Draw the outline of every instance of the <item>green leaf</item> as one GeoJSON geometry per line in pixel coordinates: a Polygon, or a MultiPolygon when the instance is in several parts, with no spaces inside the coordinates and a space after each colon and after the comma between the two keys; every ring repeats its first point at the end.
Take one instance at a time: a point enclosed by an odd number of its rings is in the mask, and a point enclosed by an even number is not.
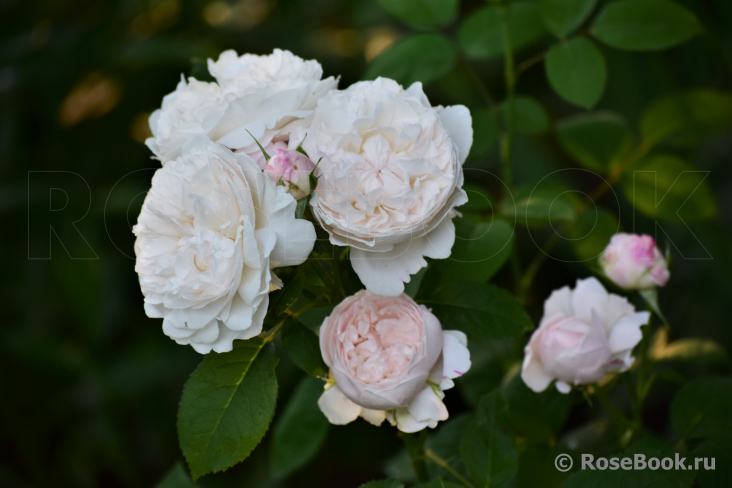
{"type": "Polygon", "coordinates": [[[561,120],[556,123],[556,129],[559,140],[565,151],[574,159],[583,166],[592,170],[606,172],[632,148],[633,140],[631,129],[625,120],[614,112],[606,111],[600,111],[572,116],[561,120]]]}
{"type": "Polygon", "coordinates": [[[616,217],[609,212],[601,208],[592,207],[582,213],[575,223],[573,224],[568,233],[568,237],[571,241],[575,253],[579,260],[584,262],[591,267],[595,266],[599,257],[607,246],[612,236],[620,231],[620,226],[616,217]]]}
{"type": "Polygon", "coordinates": [[[445,329],[457,329],[466,333],[473,340],[491,340],[513,338],[533,329],[533,325],[529,317],[513,296],[507,291],[490,284],[465,282],[438,284],[424,282],[417,296],[416,301],[430,308],[445,329]]]}
{"type": "Polygon", "coordinates": [[[518,455],[513,439],[501,430],[501,425],[506,423],[507,415],[505,401],[498,390],[484,396],[478,407],[475,420],[466,430],[461,440],[460,449],[461,456],[473,480],[480,486],[499,488],[508,482],[516,475],[518,468],[518,455]]]}
{"type": "Polygon", "coordinates": [[[503,215],[516,218],[517,223],[531,227],[547,225],[551,223],[569,222],[575,219],[574,201],[572,192],[563,186],[547,184],[530,188],[523,188],[516,191],[512,201],[506,199],[500,211],[503,215]]]}
{"type": "Polygon", "coordinates": [[[545,65],[548,79],[552,87],[562,98],[571,103],[589,109],[595,106],[600,99],[604,91],[607,77],[606,63],[601,51],[591,40],[583,38],[574,38],[565,43],[558,43],[551,48],[548,54],[545,65]]]}
{"type": "Polygon", "coordinates": [[[464,214],[467,213],[479,213],[493,211],[492,199],[490,193],[482,187],[478,185],[469,183],[464,183],[463,188],[468,197],[468,202],[459,207],[459,211],[464,214]]]}
{"type": "MultiPolygon", "coordinates": [[[[547,130],[549,126],[549,116],[541,104],[534,98],[520,96],[515,98],[515,127],[516,131],[530,134],[535,134],[543,132],[547,130]]],[[[510,106],[508,99],[501,104],[502,117],[508,121],[510,106]]]]}
{"type": "Polygon", "coordinates": [[[282,343],[285,351],[294,364],[310,375],[316,377],[321,377],[327,375],[328,369],[322,358],[320,350],[318,336],[311,330],[297,321],[290,320],[285,326],[282,332],[282,343]]]}
{"type": "Polygon", "coordinates": [[[404,486],[399,480],[393,479],[384,480],[372,481],[362,485],[360,488],[404,488],[404,486]]]}
{"type": "Polygon", "coordinates": [[[311,329],[315,329],[319,327],[327,316],[329,316],[335,306],[325,306],[311,309],[299,314],[297,317],[298,322],[299,322],[311,329]]]}
{"type": "Polygon", "coordinates": [[[646,158],[633,166],[632,171],[627,171],[622,182],[622,188],[627,199],[639,210],[647,216],[678,223],[686,223],[713,218],[717,212],[717,206],[709,184],[706,179],[708,172],[698,170],[676,156],[660,154],[646,158]]]}
{"type": "Polygon", "coordinates": [[[732,94],[705,88],[692,90],[664,97],[655,102],[644,111],[641,118],[640,127],[641,136],[646,144],[653,145],[668,139],[670,143],[687,146],[691,146],[732,126],[732,94]]]}
{"type": "MultiPolygon", "coordinates": [[[[490,6],[481,9],[471,15],[461,26],[459,32],[459,43],[467,57],[474,59],[487,59],[500,56],[504,53],[503,35],[501,25],[502,7],[490,6]]],[[[546,32],[541,17],[539,5],[534,2],[519,1],[508,4],[507,9],[511,47],[515,51],[541,38],[546,32]]]]}
{"type": "Polygon", "coordinates": [[[450,258],[435,261],[431,264],[441,269],[443,280],[450,281],[467,281],[484,282],[490,279],[502,266],[511,254],[514,229],[511,225],[504,221],[496,219],[489,223],[474,223],[466,219],[454,219],[456,238],[450,258]]]}
{"type": "MultiPolygon", "coordinates": [[[[425,448],[432,451],[444,460],[449,460],[450,467],[467,478],[468,474],[459,455],[459,448],[461,439],[465,430],[472,421],[472,415],[465,413],[449,418],[447,422],[441,423],[436,432],[428,434],[425,444],[425,448]]],[[[428,465],[432,478],[438,477],[442,479],[454,479],[449,472],[430,462],[428,465]]],[[[449,487],[449,482],[445,484],[449,487]]]]}
{"type": "Polygon", "coordinates": [[[444,36],[433,34],[419,34],[410,36],[387,49],[373,60],[368,67],[363,79],[374,79],[380,76],[388,77],[395,80],[404,86],[408,86],[417,81],[427,84],[441,77],[451,71],[455,65],[456,59],[455,51],[449,41],[444,36]]]}
{"type": "Polygon", "coordinates": [[[732,377],[705,377],[694,381],[683,388],[675,397],[670,408],[670,417],[673,428],[677,435],[683,439],[693,439],[732,435],[732,377]]]}
{"type": "Polygon", "coordinates": [[[470,158],[480,157],[486,153],[497,143],[498,137],[498,127],[495,114],[492,110],[485,109],[479,110],[472,114],[474,134],[474,141],[470,151],[470,158]]]}
{"type": "Polygon", "coordinates": [[[463,485],[458,484],[449,482],[445,482],[440,479],[435,480],[428,482],[430,483],[416,485],[416,488],[463,488],[463,485]]]}
{"type": "Polygon", "coordinates": [[[164,479],[158,484],[156,488],[195,488],[196,485],[192,482],[181,462],[177,462],[166,475],[164,479]]]}
{"type": "Polygon", "coordinates": [[[595,20],[590,32],[593,36],[604,43],[614,48],[633,51],[652,51],[666,49],[682,43],[702,33],[704,29],[695,14],[678,4],[669,0],[618,0],[607,4],[595,20]]]}
{"type": "Polygon", "coordinates": [[[277,301],[274,308],[277,315],[285,313],[295,302],[299,298],[306,283],[306,277],[305,273],[297,273],[291,281],[284,285],[278,295],[277,301]]]}
{"type": "Polygon", "coordinates": [[[315,456],[321,447],[328,432],[330,424],[318,407],[317,402],[323,392],[324,382],[313,378],[304,377],[300,382],[291,397],[285,409],[279,417],[273,428],[270,447],[270,467],[273,477],[277,480],[282,480],[303,466],[315,456]]]}
{"type": "Polygon", "coordinates": [[[540,0],[541,13],[544,23],[549,31],[558,37],[562,38],[569,34],[582,24],[591,13],[598,0],[540,0]]]}
{"type": "Polygon", "coordinates": [[[380,5],[391,14],[409,24],[420,26],[438,26],[448,24],[453,21],[457,14],[459,1],[457,0],[379,0],[380,5]]]}
{"type": "Polygon", "coordinates": [[[179,406],[178,419],[178,433],[181,449],[186,459],[194,481],[206,474],[224,470],[245,459],[262,439],[274,415],[277,393],[277,381],[274,371],[278,359],[273,347],[257,337],[247,340],[234,341],[233,350],[227,353],[212,353],[207,355],[186,383],[179,406]]]}
{"type": "Polygon", "coordinates": [[[522,433],[529,439],[546,442],[556,438],[562,429],[568,416],[572,403],[571,396],[560,393],[554,388],[549,388],[541,393],[537,393],[529,389],[517,373],[503,389],[503,394],[507,403],[510,422],[516,431],[522,433]],[[535,407],[541,405],[540,410],[535,407]]]}
{"type": "Polygon", "coordinates": [[[302,198],[298,200],[297,199],[297,204],[296,208],[295,217],[299,219],[302,219],[309,202],[310,198],[309,194],[308,196],[302,198]]]}

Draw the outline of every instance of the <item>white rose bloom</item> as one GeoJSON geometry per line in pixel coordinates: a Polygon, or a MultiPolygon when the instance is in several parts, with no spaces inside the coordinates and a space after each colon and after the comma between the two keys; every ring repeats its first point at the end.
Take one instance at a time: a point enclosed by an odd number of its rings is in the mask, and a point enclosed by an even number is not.
{"type": "Polygon", "coordinates": [[[563,393],[568,393],[572,385],[587,384],[599,381],[609,371],[626,371],[633,363],[632,350],[642,338],[641,326],[649,322],[650,312],[636,312],[634,306],[624,298],[607,292],[600,282],[593,277],[583,280],[578,280],[574,290],[564,287],[553,292],[544,304],[544,314],[539,327],[533,334],[526,348],[521,376],[528,387],[537,392],[545,390],[553,380],[557,379],[556,388],[563,393]]]}
{"type": "Polygon", "coordinates": [[[150,124],[153,135],[146,143],[163,164],[177,157],[185,140],[196,135],[206,135],[211,139],[239,152],[244,152],[257,159],[261,153],[247,130],[265,147],[277,141],[288,141],[290,132],[303,124],[303,119],[311,115],[319,99],[337,87],[338,81],[332,77],[322,80],[322,67],[315,61],[306,61],[289,52],[277,49],[270,55],[259,56],[248,54],[238,57],[235,51],[224,51],[216,62],[209,60],[209,69],[217,83],[206,83],[190,78],[188,82],[181,81],[176,91],[166,96],[161,107],[150,116],[150,124]]]}
{"type": "Polygon", "coordinates": [[[378,295],[399,296],[412,275],[426,265],[425,256],[437,259],[449,258],[454,241],[453,208],[467,202],[466,193],[462,190],[463,178],[462,166],[472,145],[471,115],[465,106],[432,107],[418,82],[405,90],[393,80],[380,78],[375,81],[358,82],[344,91],[331,91],[319,103],[307,128],[292,134],[290,148],[306,136],[303,146],[315,162],[322,157],[319,165],[322,175],[311,203],[315,216],[329,234],[332,244],[351,247],[351,258],[354,269],[368,290],[378,295]]]}
{"type": "Polygon", "coordinates": [[[271,268],[301,264],[307,257],[315,242],[314,227],[309,221],[294,218],[296,202],[282,187],[277,187],[247,155],[234,153],[204,137],[191,138],[184,146],[180,156],[156,171],[134,230],[135,235],[136,269],[145,299],[145,311],[150,318],[163,318],[163,331],[180,344],[189,344],[200,353],[231,351],[233,340],[251,338],[261,332],[270,290],[281,286],[271,268]]]}

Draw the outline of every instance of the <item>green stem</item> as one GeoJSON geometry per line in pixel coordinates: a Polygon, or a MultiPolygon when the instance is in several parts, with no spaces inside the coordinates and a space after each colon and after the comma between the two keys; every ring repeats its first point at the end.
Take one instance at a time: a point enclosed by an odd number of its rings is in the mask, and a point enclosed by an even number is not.
{"type": "Polygon", "coordinates": [[[603,407],[610,415],[614,422],[620,434],[624,434],[630,427],[630,422],[628,418],[610,402],[604,389],[599,385],[595,383],[595,396],[603,407]]]}
{"type": "Polygon", "coordinates": [[[634,383],[630,372],[621,375],[624,377],[624,381],[630,397],[633,420],[634,428],[639,429],[642,425],[642,414],[640,401],[637,389],[634,383]]]}
{"type": "Polygon", "coordinates": [[[424,457],[435,463],[437,465],[448,472],[467,488],[475,488],[472,484],[453,468],[449,464],[449,463],[442,458],[431,450],[428,449],[424,451],[424,457]]]}
{"type": "Polygon", "coordinates": [[[402,433],[401,436],[411,459],[418,483],[425,483],[429,482],[429,474],[423,450],[424,441],[426,436],[425,430],[423,430],[416,434],[402,433]]]}
{"type": "Polygon", "coordinates": [[[515,95],[516,77],[512,47],[509,27],[508,10],[506,6],[501,6],[501,25],[504,48],[504,76],[506,88],[506,96],[508,107],[504,122],[504,129],[501,141],[500,152],[504,184],[510,189],[512,185],[512,177],[511,158],[512,148],[515,126],[515,95]]]}

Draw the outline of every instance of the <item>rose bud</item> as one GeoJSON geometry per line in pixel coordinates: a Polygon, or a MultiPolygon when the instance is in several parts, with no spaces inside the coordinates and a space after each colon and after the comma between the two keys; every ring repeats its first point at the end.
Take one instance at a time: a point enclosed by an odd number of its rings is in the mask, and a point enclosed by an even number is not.
{"type": "Polygon", "coordinates": [[[363,290],[341,302],[325,320],[320,331],[321,352],[330,369],[332,379],[318,402],[321,409],[332,424],[347,424],[360,416],[375,425],[380,425],[385,419],[405,432],[416,432],[426,427],[435,428],[438,422],[448,418],[448,412],[442,401],[445,390],[454,386],[452,379],[462,375],[471,367],[466,335],[458,331],[443,331],[437,318],[425,306],[416,304],[409,296],[382,297],[363,290]]]}
{"type": "Polygon", "coordinates": [[[521,376],[528,387],[537,392],[545,390],[555,378],[558,391],[568,393],[572,385],[587,384],[598,381],[609,371],[626,371],[635,360],[631,355],[632,350],[642,337],[641,326],[649,322],[650,312],[635,312],[635,308],[625,298],[607,292],[600,282],[593,277],[578,281],[573,291],[568,286],[554,291],[544,304],[544,314],[539,327],[533,334],[526,348],[521,376]]]}
{"type": "Polygon", "coordinates": [[[274,154],[269,160],[264,167],[264,171],[276,184],[285,186],[286,190],[297,200],[306,197],[311,193],[310,176],[314,170],[316,176],[320,173],[315,165],[307,156],[296,150],[290,150],[278,148],[274,154]]]}
{"type": "Polygon", "coordinates": [[[637,290],[650,288],[658,286],[664,286],[670,277],[666,261],[656,245],[655,241],[651,236],[622,233],[614,235],[600,258],[600,264],[606,276],[621,288],[628,290],[637,290]]]}

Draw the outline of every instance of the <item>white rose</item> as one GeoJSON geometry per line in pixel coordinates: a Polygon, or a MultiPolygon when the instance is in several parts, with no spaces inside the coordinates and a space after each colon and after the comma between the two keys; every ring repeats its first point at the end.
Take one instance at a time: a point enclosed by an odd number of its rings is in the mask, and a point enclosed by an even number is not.
{"type": "Polygon", "coordinates": [[[217,62],[209,60],[209,71],[217,79],[217,83],[205,83],[190,77],[188,83],[181,81],[175,91],[164,98],[163,105],[150,116],[150,124],[153,135],[146,143],[163,164],[177,157],[185,140],[196,135],[206,135],[211,139],[239,152],[244,152],[258,160],[261,153],[247,130],[266,147],[275,142],[288,141],[290,132],[301,125],[304,118],[310,116],[320,98],[337,87],[338,81],[332,77],[322,80],[322,69],[316,61],[305,61],[289,52],[276,49],[271,55],[260,56],[248,54],[238,57],[235,51],[224,51],[217,62]]]}
{"type": "Polygon", "coordinates": [[[426,265],[425,256],[438,259],[448,258],[454,241],[453,208],[467,202],[466,193],[462,190],[463,178],[462,165],[472,145],[471,115],[465,106],[431,107],[418,82],[405,90],[393,80],[380,78],[375,81],[359,82],[343,91],[332,91],[320,101],[306,130],[293,133],[290,146],[304,138],[303,147],[314,160],[322,159],[319,166],[322,175],[311,203],[315,216],[329,234],[332,244],[351,247],[352,265],[367,289],[375,294],[398,297],[413,274],[426,265]]]}
{"type": "Polygon", "coordinates": [[[380,425],[385,419],[405,432],[415,432],[426,427],[434,428],[438,422],[448,418],[448,413],[442,401],[445,390],[454,386],[452,379],[462,375],[470,368],[470,356],[465,335],[458,331],[443,331],[437,319],[425,306],[416,304],[409,296],[390,297],[378,296],[363,290],[339,303],[320,328],[321,352],[333,378],[317,403],[332,424],[346,424],[360,416],[375,425],[380,425]]]}
{"type": "Polygon", "coordinates": [[[312,223],[294,217],[296,202],[282,187],[277,187],[247,155],[234,153],[204,137],[191,138],[184,146],[181,155],[156,171],[136,225],[133,229],[135,235],[136,269],[145,299],[145,311],[150,318],[163,318],[163,331],[180,344],[189,344],[200,353],[231,351],[233,340],[251,338],[261,332],[270,290],[281,285],[271,268],[301,264],[314,246],[315,234],[312,223]]]}
{"type": "Polygon", "coordinates": [[[635,360],[631,356],[632,350],[642,338],[641,326],[649,322],[650,312],[636,312],[634,307],[625,298],[607,292],[600,282],[593,277],[583,280],[578,280],[574,290],[564,287],[554,291],[544,304],[544,314],[539,327],[533,334],[526,348],[521,376],[528,387],[535,391],[544,391],[555,378],[557,389],[563,393],[570,392],[571,385],[587,384],[599,381],[608,371],[626,371],[635,360]]]}
{"type": "Polygon", "coordinates": [[[600,258],[600,264],[606,276],[620,287],[626,290],[635,290],[646,289],[661,286],[665,286],[670,276],[667,263],[652,237],[648,235],[643,235],[619,233],[614,235],[600,258]]]}

